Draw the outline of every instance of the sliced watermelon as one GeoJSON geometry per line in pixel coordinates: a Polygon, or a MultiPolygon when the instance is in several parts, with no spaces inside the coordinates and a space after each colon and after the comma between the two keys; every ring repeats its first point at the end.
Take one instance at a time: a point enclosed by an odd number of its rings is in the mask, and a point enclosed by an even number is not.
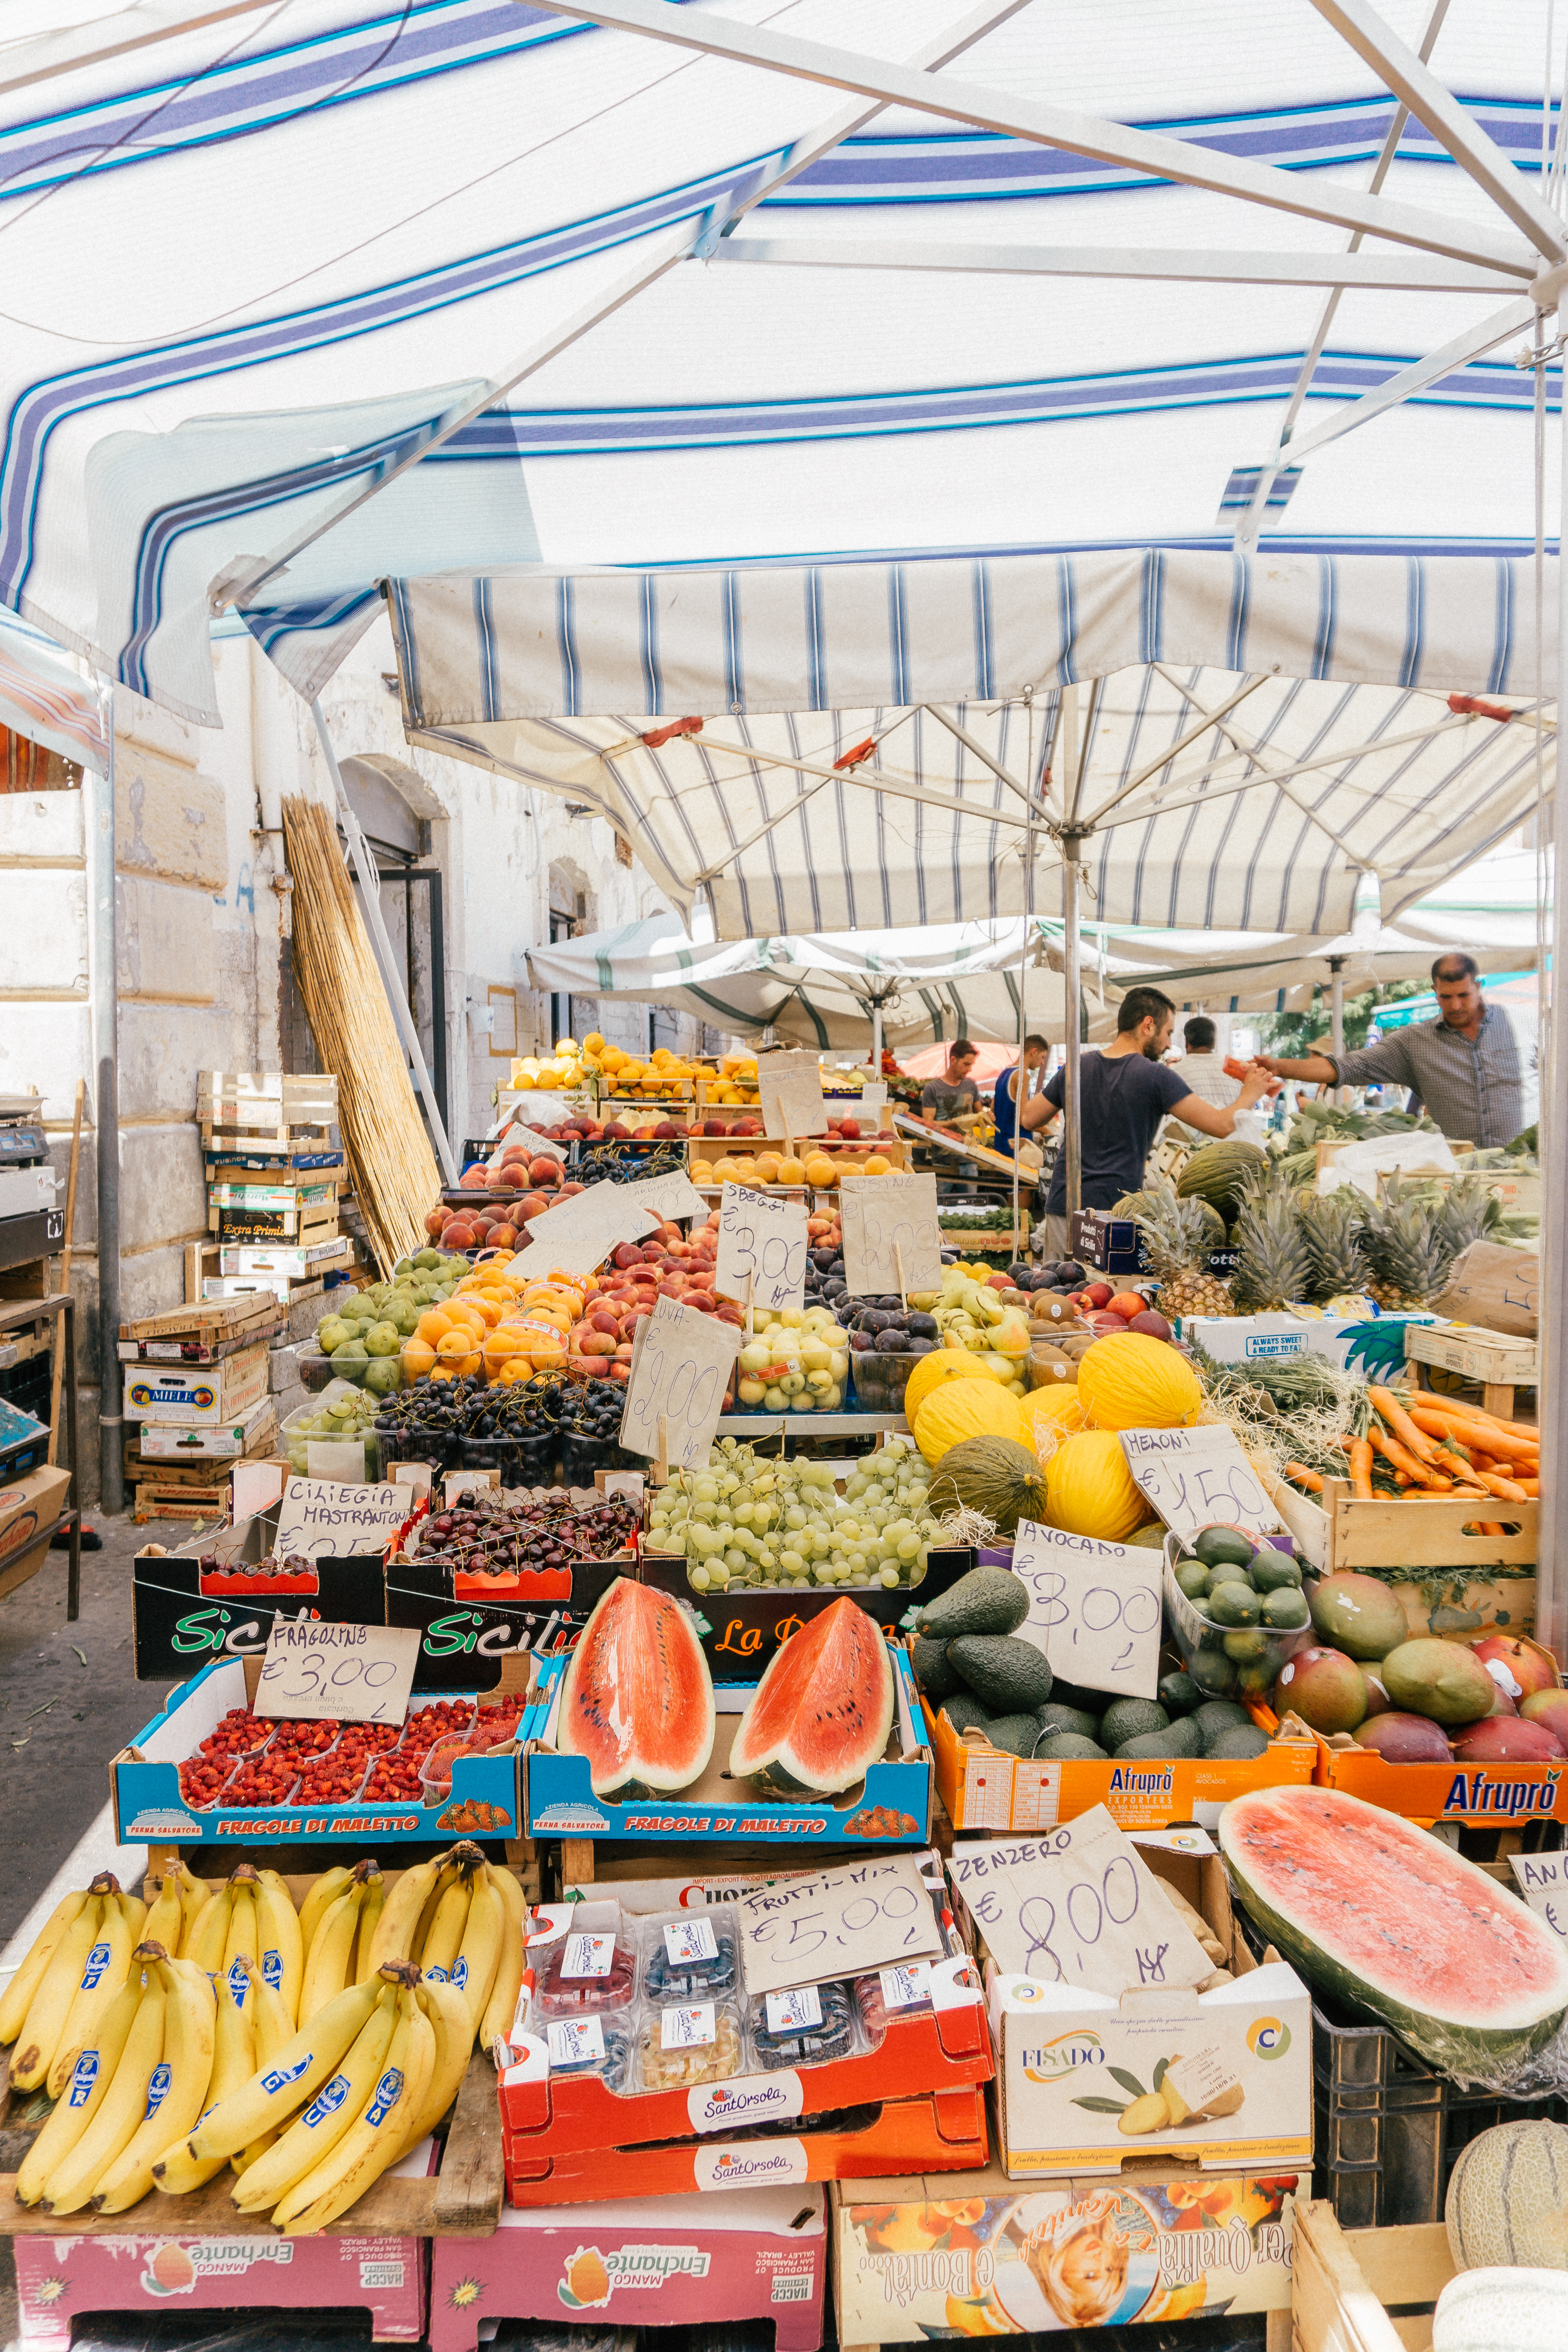
{"type": "Polygon", "coordinates": [[[1246,1909],[1309,1981],[1390,2026],[1432,2063],[1462,2078],[1492,2077],[1548,2042],[1568,2009],[1568,1953],[1557,1937],[1523,1903],[1445,1844],[1401,1818],[1342,1792],[1313,1787],[1261,1789],[1233,1801],[1220,1816],[1219,1842],[1246,1909]]]}
{"type": "Polygon", "coordinates": [[[795,1796],[838,1793],[857,1784],[885,1752],[895,1706],[893,1672],[881,1631],[853,1601],[843,1597],[799,1627],[774,1654],[742,1716],[731,1751],[730,1770],[736,1777],[755,1779],[777,1793],[795,1796]]]}
{"type": "Polygon", "coordinates": [[[610,1585],[587,1621],[566,1669],[557,1722],[557,1748],[587,1758],[594,1794],[615,1800],[679,1790],[700,1777],[710,1759],[715,1733],[715,1706],[710,1674],[692,1620],[675,1599],[621,1577],[610,1585]]]}

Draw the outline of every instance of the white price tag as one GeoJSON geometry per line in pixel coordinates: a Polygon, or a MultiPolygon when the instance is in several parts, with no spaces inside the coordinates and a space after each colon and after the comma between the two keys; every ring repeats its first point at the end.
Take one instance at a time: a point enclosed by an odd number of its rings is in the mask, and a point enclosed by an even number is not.
{"type": "Polygon", "coordinates": [[[734,1907],[745,1987],[753,1999],[769,1991],[875,1969],[893,1961],[941,1956],[942,1948],[930,1894],[913,1856],[891,1855],[844,1866],[811,1878],[774,1885],[742,1896],[734,1907]]]}
{"type": "Polygon", "coordinates": [[[815,1056],[803,1053],[763,1056],[759,1064],[758,1087],[764,1133],[771,1138],[815,1136],[827,1132],[819,1065],[815,1056]]]}
{"type": "Polygon", "coordinates": [[[1168,1528],[1186,1546],[1203,1528],[1219,1521],[1238,1526],[1257,1538],[1279,1531],[1279,1514],[1231,1429],[1217,1424],[1184,1429],[1139,1429],[1121,1432],[1121,1441],[1134,1481],[1168,1528]]]}
{"type": "Polygon", "coordinates": [[[1108,1543],[1025,1521],[1019,1524],[1015,1538],[1013,1569],[1030,1591],[1030,1612],[1017,1633],[1043,1653],[1057,1675],[1083,1687],[1152,1699],[1157,1691],[1162,1620],[1162,1559],[1158,1551],[1108,1543]]]}
{"type": "Polygon", "coordinates": [[[885,2007],[889,2012],[926,2004],[931,2001],[931,1963],[923,1961],[900,1967],[886,1968],[879,1971],[885,2007]]]}
{"type": "Polygon", "coordinates": [[[722,1187],[714,1288],[721,1295],[746,1303],[749,1280],[753,1308],[773,1311],[802,1307],[808,1243],[805,1203],[777,1200],[751,1188],[726,1180],[722,1187]]]}
{"type": "Polygon", "coordinates": [[[553,1252],[569,1244],[578,1251],[598,1243],[600,1260],[620,1243],[641,1241],[656,1229],[660,1220],[643,1206],[626,1198],[626,1188],[605,1180],[542,1213],[529,1222],[527,1228],[531,1245],[553,1252]]]}
{"type": "Polygon", "coordinates": [[[551,2063],[553,2067],[566,2067],[588,2063],[605,2056],[602,2021],[596,2015],[584,2018],[551,2022],[546,2027],[546,2043],[551,2063]]]}
{"type": "Polygon", "coordinates": [[[717,2039],[715,2003],[708,2003],[663,2009],[660,2017],[660,2047],[665,2050],[689,2049],[712,2044],[717,2039]]]}
{"type": "Polygon", "coordinates": [[[707,1204],[684,1171],[677,1170],[667,1174],[642,1179],[616,1187],[617,1192],[636,1207],[664,1220],[677,1221],[707,1215],[707,1204]]]}
{"type": "MultiPolygon", "coordinates": [[[[567,1155],[560,1144],[515,1120],[504,1132],[489,1164],[491,1172],[499,1171],[507,1146],[515,1143],[525,1143],[534,1157],[550,1159],[563,1165],[567,1155]]],[[[525,1181],[513,1188],[524,1192],[531,1189],[525,1181]]]]}
{"type": "Polygon", "coordinates": [[[670,1465],[694,1468],[707,1465],[734,1360],[744,1341],[740,1328],[660,1296],[652,1313],[637,1324],[623,1412],[621,1444],[627,1450],[657,1460],[661,1452],[659,1421],[664,1421],[665,1457],[670,1465]]]}
{"type": "Polygon", "coordinates": [[[952,1877],[1001,1970],[1116,1996],[1139,1987],[1194,1987],[1213,1972],[1213,1964],[1105,1807],[1098,1805],[1038,1840],[1001,1840],[953,1847],[952,1877]]]}
{"type": "Polygon", "coordinates": [[[940,1290],[942,1280],[942,1237],[938,1216],[935,1174],[889,1174],[879,1177],[846,1176],[838,1186],[847,1287],[855,1296],[884,1296],[900,1292],[940,1290]]]}
{"type": "Polygon", "coordinates": [[[662,1932],[668,1958],[672,1964],[682,1965],[716,1958],[718,1948],[711,1923],[703,1916],[665,1926],[662,1932]]]}
{"type": "Polygon", "coordinates": [[[883,1081],[866,1082],[862,1087],[860,1099],[862,1109],[880,1111],[887,1104],[889,1097],[889,1090],[887,1083],[883,1081]]]}
{"type": "Polygon", "coordinates": [[[765,1994],[764,2004],[768,2029],[771,2033],[779,2034],[807,2029],[821,2024],[822,2006],[818,1989],[815,1986],[805,1986],[790,1990],[765,1994]]]}
{"type": "Polygon", "coordinates": [[[1568,1853],[1527,1855],[1514,1854],[1509,1858],[1521,1893],[1528,1906],[1561,1937],[1568,1941],[1568,1853]]]}
{"type": "Polygon", "coordinates": [[[563,1979],[603,1978],[608,1974],[613,1964],[616,1943],[616,1936],[578,1933],[567,1937],[560,1972],[563,1979]]]}
{"type": "Polygon", "coordinates": [[[301,1556],[310,1559],[382,1554],[410,1511],[406,1492],[387,1485],[346,1484],[290,1476],[285,1486],[274,1545],[278,1557],[301,1556]]]}
{"type": "Polygon", "coordinates": [[[258,1684],[253,1711],[262,1717],[403,1724],[421,1638],[419,1629],[275,1618],[258,1684]]]}

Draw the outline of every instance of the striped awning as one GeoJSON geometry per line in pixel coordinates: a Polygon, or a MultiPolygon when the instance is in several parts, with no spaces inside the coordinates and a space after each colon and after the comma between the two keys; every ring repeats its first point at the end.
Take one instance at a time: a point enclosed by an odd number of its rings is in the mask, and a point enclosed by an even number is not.
{"type": "Polygon", "coordinates": [[[107,773],[108,760],[103,706],[92,688],[46,637],[11,616],[0,616],[0,726],[41,746],[72,764],[107,773]]]}

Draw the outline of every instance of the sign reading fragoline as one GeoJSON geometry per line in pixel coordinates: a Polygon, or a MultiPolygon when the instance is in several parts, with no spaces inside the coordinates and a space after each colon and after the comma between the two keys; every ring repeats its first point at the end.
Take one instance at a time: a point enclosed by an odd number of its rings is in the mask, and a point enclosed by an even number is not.
{"type": "Polygon", "coordinates": [[[254,1713],[263,1717],[403,1724],[421,1637],[416,1630],[377,1625],[332,1624],[304,1618],[273,1622],[254,1700],[254,1713]]]}
{"type": "Polygon", "coordinates": [[[1238,1527],[1257,1539],[1279,1531],[1279,1514],[1230,1428],[1215,1424],[1189,1428],[1133,1429],[1121,1432],[1121,1442],[1133,1479],[1172,1534],[1187,1549],[1203,1528],[1220,1523],[1238,1527]]]}
{"type": "Polygon", "coordinates": [[[749,1187],[726,1180],[721,1190],[715,1291],[763,1312],[772,1313],[803,1307],[808,1240],[805,1202],[779,1200],[749,1187]]]}
{"type": "Polygon", "coordinates": [[[734,1326],[661,1296],[637,1327],[624,1405],[620,1442],[626,1450],[680,1467],[698,1468],[707,1465],[734,1360],[743,1342],[743,1333],[734,1326]]]}
{"type": "Polygon", "coordinates": [[[1044,1654],[1056,1675],[1078,1685],[1121,1696],[1153,1698],[1157,1691],[1162,1617],[1162,1562],[1159,1551],[1110,1543],[1021,1520],[1015,1537],[1013,1568],[1030,1591],[1029,1614],[1016,1633],[1044,1654]]]}

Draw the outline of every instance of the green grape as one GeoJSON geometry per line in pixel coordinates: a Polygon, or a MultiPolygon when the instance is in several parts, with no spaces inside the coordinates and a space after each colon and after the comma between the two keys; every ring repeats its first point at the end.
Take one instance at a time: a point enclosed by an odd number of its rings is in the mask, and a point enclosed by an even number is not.
{"type": "Polygon", "coordinates": [[[793,1582],[804,1575],[805,1565],[803,1556],[797,1550],[790,1549],[781,1554],[778,1564],[782,1573],[793,1582]]]}
{"type": "Polygon", "coordinates": [[[738,1572],[744,1570],[747,1564],[746,1554],[739,1549],[731,1548],[723,1554],[723,1566],[728,1572],[738,1572]]]}
{"type": "Polygon", "coordinates": [[[712,1582],[709,1571],[705,1567],[699,1565],[689,1569],[689,1581],[693,1588],[699,1591],[707,1591],[712,1582]]]}

